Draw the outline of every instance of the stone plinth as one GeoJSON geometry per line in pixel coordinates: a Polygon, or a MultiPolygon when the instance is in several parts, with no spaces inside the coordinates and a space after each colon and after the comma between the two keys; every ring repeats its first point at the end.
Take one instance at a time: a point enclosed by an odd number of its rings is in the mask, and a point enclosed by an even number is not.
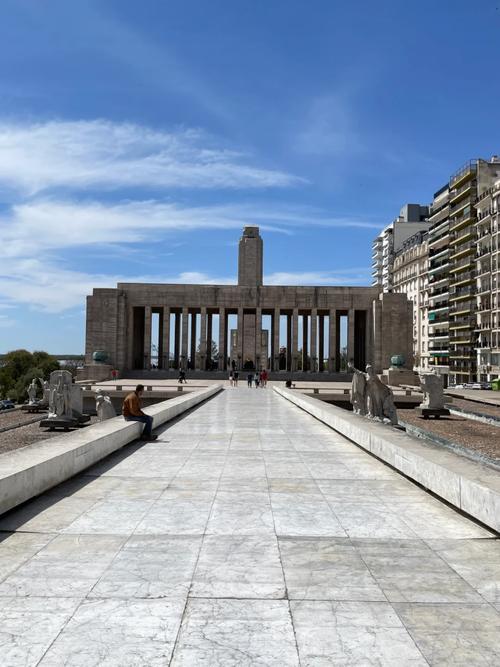
{"type": "Polygon", "coordinates": [[[381,379],[386,385],[393,386],[412,385],[419,386],[420,382],[417,374],[411,370],[405,369],[394,369],[390,368],[383,371],[381,379]]]}

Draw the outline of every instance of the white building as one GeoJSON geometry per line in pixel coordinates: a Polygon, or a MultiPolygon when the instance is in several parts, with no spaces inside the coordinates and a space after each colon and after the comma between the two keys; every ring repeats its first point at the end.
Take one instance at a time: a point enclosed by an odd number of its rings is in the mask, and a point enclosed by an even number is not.
{"type": "Polygon", "coordinates": [[[396,293],[405,293],[407,297],[413,304],[413,315],[414,365],[414,370],[421,372],[429,369],[429,322],[428,318],[429,276],[429,254],[427,232],[418,232],[405,241],[395,256],[393,270],[393,284],[392,291],[396,293]]]}
{"type": "Polygon", "coordinates": [[[500,373],[500,222],[500,179],[479,198],[476,207],[477,212],[476,233],[476,254],[475,258],[476,266],[476,334],[475,345],[477,360],[477,378],[481,381],[490,381],[499,377],[500,373]]]}
{"type": "Polygon", "coordinates": [[[417,232],[422,231],[427,231],[430,225],[427,220],[430,208],[416,204],[406,204],[402,208],[398,217],[386,227],[382,231],[374,240],[372,244],[372,286],[381,285],[384,292],[391,292],[393,287],[393,271],[395,255],[402,247],[405,242],[417,232]]]}

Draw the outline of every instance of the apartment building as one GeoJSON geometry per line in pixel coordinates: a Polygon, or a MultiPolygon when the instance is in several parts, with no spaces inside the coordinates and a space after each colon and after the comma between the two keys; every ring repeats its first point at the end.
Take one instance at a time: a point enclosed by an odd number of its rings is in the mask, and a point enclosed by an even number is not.
{"type": "Polygon", "coordinates": [[[383,292],[391,292],[393,287],[393,279],[394,263],[396,254],[407,240],[417,232],[427,230],[429,226],[427,219],[429,211],[428,207],[417,204],[406,204],[402,208],[398,217],[386,227],[382,231],[374,240],[372,244],[372,286],[380,285],[383,292]]]}
{"type": "Polygon", "coordinates": [[[415,234],[405,241],[395,256],[393,271],[393,292],[406,294],[413,303],[413,314],[414,368],[418,373],[429,369],[429,321],[428,317],[429,285],[429,260],[428,233],[421,231],[415,234]]]}
{"type": "Polygon", "coordinates": [[[478,381],[490,381],[499,377],[500,373],[500,287],[499,282],[500,274],[500,178],[479,197],[476,207],[477,214],[476,231],[477,244],[475,257],[476,269],[476,361],[478,372],[478,381]]]}
{"type": "Polygon", "coordinates": [[[489,261],[475,256],[490,243],[481,236],[483,226],[477,226],[478,221],[476,204],[481,196],[489,190],[500,177],[500,161],[496,156],[489,161],[478,159],[469,161],[451,176],[449,183],[449,244],[450,248],[449,263],[449,372],[451,384],[474,381],[478,378],[477,322],[480,315],[475,313],[479,297],[488,299],[492,282],[485,272],[478,276],[476,272],[477,267],[482,271],[489,261]]]}
{"type": "Polygon", "coordinates": [[[448,182],[434,194],[433,201],[430,207],[428,241],[429,266],[428,275],[428,306],[429,368],[443,376],[443,385],[448,387],[449,361],[449,270],[450,266],[449,223],[449,207],[450,191],[448,182]]]}

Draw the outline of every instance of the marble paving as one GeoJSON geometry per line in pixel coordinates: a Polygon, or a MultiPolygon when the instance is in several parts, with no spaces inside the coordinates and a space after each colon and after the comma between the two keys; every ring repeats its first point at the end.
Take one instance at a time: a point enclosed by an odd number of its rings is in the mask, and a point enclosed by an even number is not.
{"type": "Polygon", "coordinates": [[[496,536],[464,517],[268,389],[230,388],[169,426],[161,428],[156,443],[133,443],[77,477],[0,518],[0,664],[4,667],[143,667],[327,666],[500,665],[500,544],[496,536]]]}

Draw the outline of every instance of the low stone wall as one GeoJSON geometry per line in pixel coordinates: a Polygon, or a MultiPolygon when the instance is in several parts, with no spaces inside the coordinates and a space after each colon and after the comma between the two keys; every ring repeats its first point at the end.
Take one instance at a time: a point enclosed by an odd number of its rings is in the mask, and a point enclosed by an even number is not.
{"type": "Polygon", "coordinates": [[[316,399],[305,396],[299,392],[274,386],[274,391],[326,424],[347,438],[442,498],[496,531],[500,532],[500,473],[480,463],[476,463],[431,443],[425,443],[391,427],[367,420],[334,406],[323,403],[316,399]]]}
{"type": "MultiPolygon", "coordinates": [[[[143,424],[135,422],[126,422],[121,416],[83,428],[73,433],[50,439],[28,447],[6,453],[0,456],[0,514],[5,512],[56,485],[68,479],[139,437],[142,431],[143,424]]],[[[144,410],[154,418],[154,428],[173,419],[221,391],[222,385],[215,385],[152,406],[144,410]]]]}

